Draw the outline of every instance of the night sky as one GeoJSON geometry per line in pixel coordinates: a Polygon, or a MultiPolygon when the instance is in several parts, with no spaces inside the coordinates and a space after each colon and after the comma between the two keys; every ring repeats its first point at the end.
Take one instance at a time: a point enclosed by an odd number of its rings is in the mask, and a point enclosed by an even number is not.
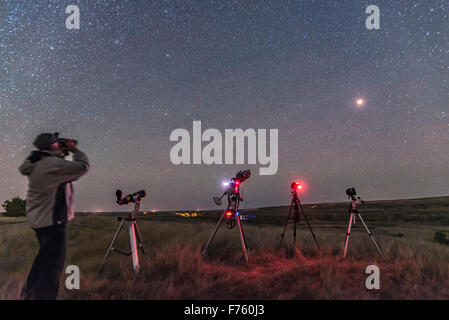
{"type": "Polygon", "coordinates": [[[241,169],[252,169],[252,177],[243,184],[248,207],[289,204],[289,185],[295,178],[305,180],[308,188],[302,196],[304,202],[346,201],[345,190],[353,185],[366,200],[449,195],[449,2],[445,0],[299,1],[266,0],[178,1],[120,0],[50,1],[0,0],[0,201],[26,195],[27,181],[16,169],[32,149],[32,142],[37,133],[58,131],[64,136],[76,138],[91,161],[91,171],[75,185],[77,211],[124,210],[114,203],[114,191],[119,187],[128,192],[146,189],[148,194],[141,206],[146,210],[215,208],[211,197],[222,193],[222,182],[241,169]],[[170,133],[177,128],[192,130],[192,120],[201,120],[203,128],[279,129],[279,170],[275,176],[259,176],[258,165],[173,165],[170,161],[170,133]],[[65,7],[78,4],[81,12],[81,30],[67,30],[65,7]],[[380,7],[380,30],[367,30],[365,8],[372,3],[380,7]],[[362,106],[357,106],[356,99],[365,99],[362,106]]]}

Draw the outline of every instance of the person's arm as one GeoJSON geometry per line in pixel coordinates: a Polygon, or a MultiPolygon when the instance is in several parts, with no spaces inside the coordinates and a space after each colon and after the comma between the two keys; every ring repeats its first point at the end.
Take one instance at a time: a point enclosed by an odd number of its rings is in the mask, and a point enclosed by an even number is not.
{"type": "Polygon", "coordinates": [[[55,162],[53,170],[53,174],[62,182],[68,182],[73,181],[78,179],[88,171],[89,167],[89,162],[87,156],[82,152],[77,149],[73,151],[73,161],[69,161],[64,159],[59,159],[55,162]]]}

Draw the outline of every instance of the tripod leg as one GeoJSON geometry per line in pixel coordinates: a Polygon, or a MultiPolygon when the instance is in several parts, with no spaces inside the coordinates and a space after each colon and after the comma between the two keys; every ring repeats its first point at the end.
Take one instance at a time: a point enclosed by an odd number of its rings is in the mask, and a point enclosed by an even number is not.
{"type": "Polygon", "coordinates": [[[293,246],[295,250],[296,248],[296,239],[297,225],[298,221],[297,223],[296,217],[294,220],[294,224],[293,229],[294,229],[293,234],[293,246]]]}
{"type": "Polygon", "coordinates": [[[236,218],[240,235],[241,243],[244,255],[245,260],[248,264],[248,258],[247,249],[245,241],[245,238],[242,226],[241,227],[240,216],[238,215],[236,215],[236,218]]]}
{"type": "Polygon", "coordinates": [[[141,250],[144,255],[145,255],[145,251],[144,251],[142,238],[137,224],[137,220],[136,222],[135,225],[136,234],[138,242],[137,245],[140,250],[141,250]]]}
{"type": "Polygon", "coordinates": [[[349,224],[347,233],[344,248],[344,256],[342,257],[346,257],[347,249],[349,241],[350,235],[353,219],[353,213],[351,213],[350,220],[349,219],[349,224]]]}
{"type": "Polygon", "coordinates": [[[359,218],[362,222],[362,223],[364,226],[368,234],[371,238],[371,239],[379,252],[382,257],[383,257],[383,254],[381,250],[375,240],[373,236],[366,225],[360,214],[358,214],[359,218]]]}
{"type": "Polygon", "coordinates": [[[131,249],[133,264],[133,268],[135,273],[138,273],[140,268],[137,247],[136,234],[135,225],[135,221],[131,221],[133,222],[129,222],[129,232],[131,249]]]}
{"type": "Polygon", "coordinates": [[[308,226],[310,231],[317,246],[317,247],[319,251],[320,249],[318,242],[311,226],[308,219],[300,202],[299,201],[299,205],[301,209],[302,214],[308,226]]]}
{"type": "Polygon", "coordinates": [[[126,220],[122,220],[118,227],[114,236],[106,253],[103,260],[103,264],[105,263],[107,258],[109,254],[113,249],[113,245],[114,245],[117,238],[123,226],[123,224],[125,221],[126,220]]]}
{"type": "Polygon", "coordinates": [[[220,219],[210,237],[208,241],[204,247],[202,251],[203,256],[205,254],[207,250],[214,238],[225,216],[227,210],[225,210],[222,215],[220,219]]]}
{"type": "Polygon", "coordinates": [[[288,225],[291,215],[293,206],[293,201],[292,203],[289,210],[289,214],[288,214],[286,223],[282,234],[281,235],[281,239],[279,247],[279,249],[281,248],[284,238],[288,225]]]}

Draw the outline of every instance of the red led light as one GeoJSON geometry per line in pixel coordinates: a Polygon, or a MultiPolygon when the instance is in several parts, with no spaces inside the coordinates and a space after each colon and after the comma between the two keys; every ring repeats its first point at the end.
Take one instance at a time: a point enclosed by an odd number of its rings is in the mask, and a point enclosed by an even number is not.
{"type": "Polygon", "coordinates": [[[305,185],[300,181],[296,181],[291,184],[291,189],[298,192],[304,192],[305,190],[305,185]]]}
{"type": "Polygon", "coordinates": [[[229,219],[232,215],[232,211],[228,211],[227,213],[226,211],[226,215],[229,219]]]}

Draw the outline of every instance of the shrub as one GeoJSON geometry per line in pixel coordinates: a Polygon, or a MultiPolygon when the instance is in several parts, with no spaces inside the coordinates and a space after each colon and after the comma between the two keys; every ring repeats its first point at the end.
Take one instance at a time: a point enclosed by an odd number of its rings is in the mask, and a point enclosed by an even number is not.
{"type": "Polygon", "coordinates": [[[4,216],[13,217],[25,216],[26,215],[26,211],[25,207],[27,202],[19,197],[15,197],[11,200],[8,200],[3,203],[2,206],[6,212],[5,211],[4,216]]]}
{"type": "Polygon", "coordinates": [[[434,237],[435,241],[442,244],[448,244],[449,246],[449,239],[446,238],[446,234],[442,232],[435,232],[434,237]]]}

